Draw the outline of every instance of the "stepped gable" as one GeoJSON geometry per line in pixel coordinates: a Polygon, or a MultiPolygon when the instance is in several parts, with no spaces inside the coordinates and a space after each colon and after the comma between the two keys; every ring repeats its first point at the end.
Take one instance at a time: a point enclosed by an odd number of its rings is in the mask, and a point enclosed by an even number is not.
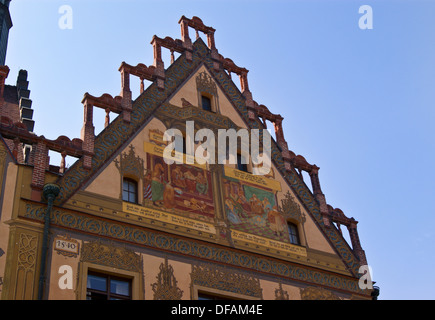
{"type": "MultiPolygon", "coordinates": [[[[79,190],[106,164],[116,157],[127,145],[130,139],[143,128],[151,117],[201,65],[205,66],[248,126],[253,129],[262,129],[265,125],[265,120],[273,121],[278,139],[272,143],[272,158],[274,163],[329,241],[346,264],[353,275],[357,275],[359,266],[366,261],[361,246],[355,245],[353,251],[336,228],[331,227],[331,215],[318,179],[318,167],[307,162],[305,158],[290,151],[284,138],[282,127],[283,118],[270,112],[268,108],[255,102],[249,89],[247,77],[248,70],[238,66],[230,59],[219,54],[214,41],[214,29],[205,27],[199,18],[188,19],[183,16],[180,20],[182,31],[182,40],[175,40],[169,37],[162,39],[154,35],[152,42],[154,53],[154,63],[148,67],[141,63],[135,67],[123,62],[120,67],[122,87],[120,95],[114,98],[110,94],[95,98],[87,94],[84,99],[85,117],[82,132],[83,148],[86,154],[77,161],[57,182],[62,189],[54,204],[61,205],[79,190]],[[92,110],[93,106],[105,108],[107,112],[114,112],[120,114],[97,137],[93,136],[93,115],[92,110]],[[165,70],[161,54],[162,48],[183,53],[165,70]],[[131,98],[130,75],[138,76],[141,81],[141,94],[133,102],[131,98]],[[208,46],[199,37],[193,44],[186,30],[192,26],[207,34],[208,46]],[[310,175],[313,187],[312,193],[301,178],[301,171],[307,171],[310,175]],[[241,90],[232,82],[231,73],[236,73],[240,78],[241,90]],[[142,80],[148,80],[152,83],[145,89],[142,80]]],[[[357,235],[354,231],[354,244],[358,244],[357,235]]],[[[355,228],[357,221],[352,224],[349,228],[355,228]]]]}

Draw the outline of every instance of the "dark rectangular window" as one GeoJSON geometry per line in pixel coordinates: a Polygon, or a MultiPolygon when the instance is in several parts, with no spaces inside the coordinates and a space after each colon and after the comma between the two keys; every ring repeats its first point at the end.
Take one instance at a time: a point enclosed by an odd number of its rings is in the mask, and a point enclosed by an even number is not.
{"type": "Polygon", "coordinates": [[[203,110],[210,111],[212,111],[211,101],[210,98],[206,97],[207,96],[202,96],[202,106],[203,110]]]}
{"type": "Polygon", "coordinates": [[[290,243],[297,245],[300,245],[298,230],[296,225],[292,223],[289,222],[288,225],[289,235],[290,239],[290,243]]]}
{"type": "Polygon", "coordinates": [[[102,274],[98,273],[90,272],[87,279],[87,291],[86,300],[132,300],[131,280],[109,275],[102,274]]]}
{"type": "Polygon", "coordinates": [[[237,155],[237,169],[241,171],[248,172],[248,168],[247,163],[243,163],[246,162],[247,162],[243,156],[239,153],[237,155]]]}
{"type": "Polygon", "coordinates": [[[131,179],[125,178],[123,180],[123,193],[122,200],[128,202],[137,203],[138,196],[137,195],[137,190],[138,190],[137,186],[137,182],[131,179]]]}

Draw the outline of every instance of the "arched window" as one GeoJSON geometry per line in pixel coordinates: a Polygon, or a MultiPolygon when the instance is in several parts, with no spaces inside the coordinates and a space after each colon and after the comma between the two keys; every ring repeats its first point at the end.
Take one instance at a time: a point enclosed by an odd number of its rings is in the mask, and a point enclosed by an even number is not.
{"type": "Polygon", "coordinates": [[[290,243],[297,245],[300,245],[300,241],[299,236],[298,227],[294,224],[290,222],[287,223],[288,227],[290,243]]]}
{"type": "Polygon", "coordinates": [[[128,178],[124,178],[123,181],[123,193],[122,199],[127,202],[136,203],[138,202],[138,185],[136,181],[132,179],[128,178]]]}

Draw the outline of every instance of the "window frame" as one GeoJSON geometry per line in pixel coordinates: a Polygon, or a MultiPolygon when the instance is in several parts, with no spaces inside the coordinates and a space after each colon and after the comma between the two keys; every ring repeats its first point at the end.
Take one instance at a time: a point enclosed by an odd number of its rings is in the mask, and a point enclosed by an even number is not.
{"type": "Polygon", "coordinates": [[[192,287],[191,294],[191,299],[194,300],[199,300],[199,297],[201,294],[204,295],[217,298],[215,299],[218,300],[260,300],[262,299],[258,297],[254,297],[222,290],[194,284],[192,287]]]}
{"type": "Polygon", "coordinates": [[[132,291],[132,279],[116,275],[90,270],[88,270],[86,281],[86,284],[89,276],[91,275],[107,279],[106,280],[106,290],[102,291],[97,289],[88,288],[86,285],[86,300],[88,300],[88,292],[104,295],[106,296],[106,300],[113,300],[110,298],[116,298],[116,300],[133,300],[132,291]],[[119,294],[112,293],[110,288],[110,284],[112,280],[119,281],[128,282],[129,286],[129,291],[127,296],[119,294]]]}
{"type": "Polygon", "coordinates": [[[246,164],[244,163],[242,163],[242,159],[243,155],[239,152],[238,151],[236,158],[237,156],[236,163],[236,169],[243,172],[250,173],[248,165],[249,163],[249,158],[246,164]]]}
{"type": "Polygon", "coordinates": [[[208,96],[204,94],[201,94],[201,106],[202,110],[210,112],[214,112],[213,110],[213,106],[212,99],[208,96]],[[208,101],[209,109],[207,108],[206,110],[204,102],[205,98],[208,101]]]}
{"type": "Polygon", "coordinates": [[[89,272],[93,272],[107,274],[123,278],[131,279],[131,300],[142,300],[145,298],[144,293],[143,280],[143,276],[142,272],[138,271],[132,271],[106,266],[97,264],[89,262],[81,262],[79,266],[79,278],[77,290],[77,296],[78,300],[86,300],[87,296],[87,277],[89,272]]]}
{"type": "Polygon", "coordinates": [[[199,102],[202,110],[209,112],[211,112],[216,113],[215,98],[214,96],[208,93],[203,92],[199,92],[199,97],[200,101],[199,102]],[[204,106],[204,99],[207,99],[210,104],[210,109],[205,109],[204,106]]]}
{"type": "Polygon", "coordinates": [[[138,204],[139,194],[139,184],[135,179],[128,177],[123,177],[122,182],[122,199],[124,202],[135,203],[133,204],[138,204]],[[124,186],[126,182],[130,184],[127,185],[130,187],[131,184],[133,184],[135,188],[134,193],[134,201],[130,201],[130,194],[132,194],[134,192],[131,192],[129,188],[126,190],[125,191],[124,186]],[[125,199],[124,196],[124,192],[127,192],[128,196],[128,199],[125,199]]]}
{"type": "Polygon", "coordinates": [[[289,238],[289,240],[292,245],[295,245],[302,246],[301,241],[300,234],[299,230],[298,225],[290,221],[287,221],[287,227],[289,238]],[[294,240],[295,237],[297,241],[297,243],[293,242],[294,240]]]}

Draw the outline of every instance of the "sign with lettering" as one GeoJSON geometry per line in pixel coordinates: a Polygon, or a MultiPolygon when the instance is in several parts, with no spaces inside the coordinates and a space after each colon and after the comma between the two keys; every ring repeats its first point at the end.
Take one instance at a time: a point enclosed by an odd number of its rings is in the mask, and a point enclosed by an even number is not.
{"type": "Polygon", "coordinates": [[[225,176],[239,180],[243,182],[251,183],[252,184],[270,189],[276,191],[281,191],[281,184],[276,180],[270,179],[260,175],[254,175],[249,173],[225,166],[225,176]]]}
{"type": "Polygon", "coordinates": [[[149,139],[151,142],[161,146],[166,146],[167,144],[167,142],[163,140],[163,136],[164,136],[163,132],[160,131],[156,129],[157,130],[149,130],[149,139]]]}
{"type": "Polygon", "coordinates": [[[239,231],[232,229],[232,239],[238,241],[251,243],[263,248],[264,249],[268,248],[269,249],[274,249],[281,252],[294,254],[301,256],[307,256],[306,248],[283,242],[277,241],[270,239],[239,231]]]}
{"type": "MultiPolygon", "coordinates": [[[[174,153],[170,156],[172,156],[172,160],[176,161],[175,162],[188,164],[202,169],[206,170],[207,167],[206,164],[200,164],[195,161],[195,157],[193,156],[174,151],[174,153]]],[[[163,157],[164,152],[166,147],[155,144],[154,143],[144,142],[144,151],[151,154],[161,157],[163,157]]]]}
{"type": "Polygon", "coordinates": [[[59,236],[54,239],[54,250],[59,254],[66,256],[72,257],[76,257],[79,253],[79,242],[67,236],[59,236]]]}
{"type": "Polygon", "coordinates": [[[136,215],[144,217],[162,222],[200,231],[215,234],[216,230],[213,224],[208,223],[183,217],[158,210],[140,206],[129,203],[123,202],[123,211],[127,213],[136,215]]]}

